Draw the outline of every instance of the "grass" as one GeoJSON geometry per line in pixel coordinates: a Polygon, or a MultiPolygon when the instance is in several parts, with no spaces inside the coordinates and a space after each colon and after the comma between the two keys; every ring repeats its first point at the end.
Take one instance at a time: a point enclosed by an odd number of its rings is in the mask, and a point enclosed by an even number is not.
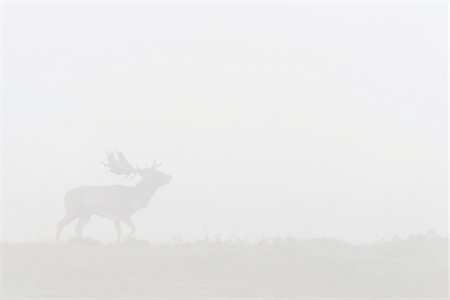
{"type": "Polygon", "coordinates": [[[49,243],[3,244],[3,273],[2,292],[4,297],[142,297],[355,297],[447,297],[447,238],[427,234],[364,245],[355,245],[332,239],[268,239],[257,242],[211,240],[207,239],[194,242],[176,242],[164,244],[153,244],[143,240],[130,239],[120,244],[102,244],[93,240],[71,241],[58,245],[49,243]]]}

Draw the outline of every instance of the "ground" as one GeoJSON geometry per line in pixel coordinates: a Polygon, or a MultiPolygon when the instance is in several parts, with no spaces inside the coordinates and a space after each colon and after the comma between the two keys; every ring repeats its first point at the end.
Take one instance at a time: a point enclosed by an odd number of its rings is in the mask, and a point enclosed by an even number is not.
{"type": "Polygon", "coordinates": [[[73,241],[58,245],[50,243],[2,244],[2,296],[6,298],[17,298],[30,296],[43,298],[54,297],[122,297],[126,300],[130,297],[301,297],[398,297],[425,298],[446,297],[448,284],[447,269],[447,238],[419,235],[403,239],[397,239],[366,245],[352,245],[338,240],[324,239],[303,240],[293,239],[270,239],[254,243],[239,241],[216,241],[206,240],[190,243],[153,244],[138,240],[133,240],[120,244],[101,244],[91,240],[73,241]]]}

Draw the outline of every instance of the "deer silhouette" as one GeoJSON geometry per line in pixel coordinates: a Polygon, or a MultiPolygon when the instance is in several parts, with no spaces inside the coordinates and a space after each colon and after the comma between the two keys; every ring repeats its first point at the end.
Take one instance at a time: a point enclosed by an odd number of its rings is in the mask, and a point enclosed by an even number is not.
{"type": "Polygon", "coordinates": [[[78,222],[75,229],[76,236],[81,239],[82,237],[82,230],[92,215],[97,215],[114,220],[113,221],[119,243],[121,239],[121,222],[124,222],[130,229],[130,237],[135,231],[135,226],[131,218],[134,213],[139,210],[146,207],[155,193],[160,187],[169,183],[172,177],[156,169],[162,164],[156,164],[155,159],[151,167],[144,168],[140,168],[132,166],[120,151],[115,154],[111,152],[107,152],[107,162],[100,162],[109,169],[109,172],[118,175],[124,175],[125,177],[139,175],[142,179],[134,186],[115,185],[105,186],[83,186],[77,187],[67,192],[65,196],[65,216],[59,221],[57,226],[56,241],[59,242],[61,232],[63,228],[74,220],[78,218],[78,222]]]}

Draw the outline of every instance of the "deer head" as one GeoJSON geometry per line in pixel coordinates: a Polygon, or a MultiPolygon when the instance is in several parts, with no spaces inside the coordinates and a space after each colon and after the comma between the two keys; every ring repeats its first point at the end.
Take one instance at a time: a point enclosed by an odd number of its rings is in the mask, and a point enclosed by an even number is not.
{"type": "Polygon", "coordinates": [[[118,175],[124,175],[127,179],[131,174],[132,178],[137,174],[141,176],[143,180],[150,181],[157,184],[161,185],[169,183],[172,176],[168,175],[156,169],[162,164],[160,163],[156,163],[155,159],[151,167],[141,168],[132,166],[122,153],[118,151],[115,155],[113,152],[107,152],[107,162],[101,162],[105,167],[109,168],[108,172],[118,175]]]}

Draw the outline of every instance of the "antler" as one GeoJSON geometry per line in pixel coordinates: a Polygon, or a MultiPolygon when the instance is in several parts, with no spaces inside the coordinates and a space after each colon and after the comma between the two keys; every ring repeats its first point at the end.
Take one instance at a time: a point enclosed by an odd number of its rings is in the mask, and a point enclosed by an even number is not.
{"type": "Polygon", "coordinates": [[[101,162],[104,166],[109,168],[109,172],[113,173],[117,175],[125,175],[125,177],[127,177],[132,174],[135,175],[138,170],[138,169],[131,165],[124,156],[121,152],[117,152],[117,155],[111,152],[107,152],[107,158],[108,162],[107,163],[103,162],[101,162]]]}
{"type": "Polygon", "coordinates": [[[151,168],[155,169],[159,167],[162,163],[163,162],[158,163],[157,165],[156,160],[157,159],[154,159],[153,164],[151,168]]]}

